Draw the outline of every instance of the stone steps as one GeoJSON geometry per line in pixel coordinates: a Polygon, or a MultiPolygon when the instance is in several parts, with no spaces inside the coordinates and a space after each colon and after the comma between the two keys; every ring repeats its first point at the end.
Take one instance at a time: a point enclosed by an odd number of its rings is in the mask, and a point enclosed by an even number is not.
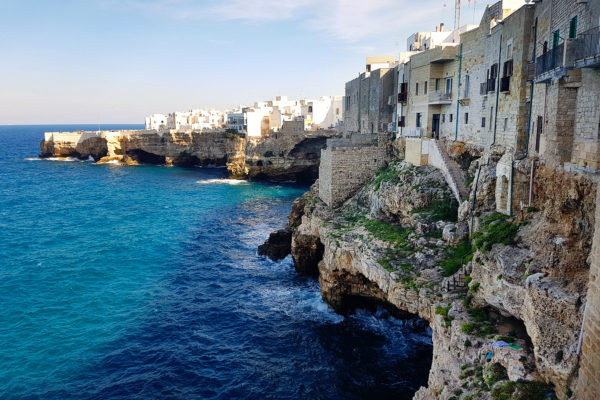
{"type": "Polygon", "coordinates": [[[460,201],[464,199],[468,198],[469,194],[463,172],[459,165],[448,155],[446,148],[445,143],[438,144],[436,143],[444,162],[446,164],[449,174],[451,178],[454,182],[459,193],[460,201]]]}

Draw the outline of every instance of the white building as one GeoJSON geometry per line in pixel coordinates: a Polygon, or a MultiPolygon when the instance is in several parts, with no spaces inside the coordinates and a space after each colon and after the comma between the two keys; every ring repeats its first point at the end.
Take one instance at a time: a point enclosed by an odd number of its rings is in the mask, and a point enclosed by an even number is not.
{"type": "Polygon", "coordinates": [[[168,129],[167,126],[167,116],[163,114],[154,114],[145,118],[145,128],[148,130],[159,130],[168,129]]]}

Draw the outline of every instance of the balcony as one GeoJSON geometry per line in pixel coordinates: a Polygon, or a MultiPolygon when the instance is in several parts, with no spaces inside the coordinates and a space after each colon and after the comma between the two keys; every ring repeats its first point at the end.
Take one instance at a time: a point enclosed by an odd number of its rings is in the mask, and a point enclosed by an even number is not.
{"type": "Polygon", "coordinates": [[[536,59],[536,82],[540,82],[540,77],[547,73],[556,69],[563,66],[564,47],[564,43],[546,52],[536,59]]]}
{"type": "Polygon", "coordinates": [[[500,83],[500,92],[509,92],[510,90],[510,76],[505,77],[501,78],[500,83]]]}
{"type": "Polygon", "coordinates": [[[456,60],[458,55],[458,46],[455,45],[451,46],[438,46],[428,50],[430,57],[430,61],[432,64],[439,63],[444,63],[451,62],[456,60]]]}
{"type": "Polygon", "coordinates": [[[398,93],[398,101],[399,103],[403,103],[407,102],[407,93],[405,92],[400,92],[402,93],[398,93]]]}
{"type": "Polygon", "coordinates": [[[487,84],[486,82],[487,88],[486,86],[487,92],[494,92],[496,89],[496,78],[489,78],[491,79],[487,79],[487,84]]]}
{"type": "Polygon", "coordinates": [[[452,92],[430,92],[429,94],[428,103],[431,105],[438,105],[451,104],[452,102],[452,92]]]}
{"type": "Polygon", "coordinates": [[[424,128],[418,127],[409,127],[403,130],[403,136],[409,138],[420,138],[425,136],[425,132],[424,128]]]}
{"type": "Polygon", "coordinates": [[[574,64],[575,68],[593,67],[600,68],[600,27],[596,27],[581,34],[579,36],[572,45],[573,51],[574,64]]]}

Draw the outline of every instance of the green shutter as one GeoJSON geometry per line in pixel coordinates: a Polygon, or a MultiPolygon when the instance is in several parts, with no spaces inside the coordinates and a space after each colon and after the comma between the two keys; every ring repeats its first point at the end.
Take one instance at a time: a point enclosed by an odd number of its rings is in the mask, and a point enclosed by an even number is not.
{"type": "Polygon", "coordinates": [[[572,38],[576,38],[577,24],[577,16],[575,16],[571,19],[569,27],[569,38],[574,39],[572,38]]]}
{"type": "Polygon", "coordinates": [[[555,30],[553,34],[553,48],[557,48],[559,45],[560,34],[560,30],[555,30]]]}

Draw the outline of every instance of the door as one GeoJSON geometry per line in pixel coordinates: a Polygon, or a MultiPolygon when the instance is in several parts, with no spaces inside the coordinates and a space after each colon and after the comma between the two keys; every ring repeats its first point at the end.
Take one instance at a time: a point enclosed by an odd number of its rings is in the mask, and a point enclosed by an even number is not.
{"type": "Polygon", "coordinates": [[[543,118],[542,116],[538,116],[537,122],[536,133],[536,140],[535,151],[539,153],[540,147],[540,142],[542,131],[543,122],[543,118]]]}
{"type": "Polygon", "coordinates": [[[440,118],[440,114],[433,114],[432,119],[432,135],[435,139],[439,139],[439,130],[440,118]]]}

